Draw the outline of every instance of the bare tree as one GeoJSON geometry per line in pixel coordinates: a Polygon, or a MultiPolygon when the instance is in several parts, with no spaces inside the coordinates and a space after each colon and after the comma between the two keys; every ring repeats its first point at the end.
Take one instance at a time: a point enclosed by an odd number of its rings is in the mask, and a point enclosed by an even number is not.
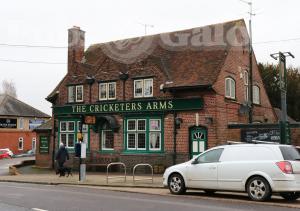
{"type": "Polygon", "coordinates": [[[3,94],[7,94],[16,98],[17,98],[17,92],[16,87],[14,82],[12,81],[3,80],[2,83],[2,92],[3,94]]]}

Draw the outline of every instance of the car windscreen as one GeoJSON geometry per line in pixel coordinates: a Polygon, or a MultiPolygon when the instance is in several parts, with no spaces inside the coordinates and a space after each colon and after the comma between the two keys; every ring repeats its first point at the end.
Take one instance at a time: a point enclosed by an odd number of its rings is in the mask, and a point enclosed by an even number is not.
{"type": "Polygon", "coordinates": [[[287,146],[281,146],[279,147],[283,156],[284,160],[300,160],[300,155],[296,148],[295,147],[287,146]]]}

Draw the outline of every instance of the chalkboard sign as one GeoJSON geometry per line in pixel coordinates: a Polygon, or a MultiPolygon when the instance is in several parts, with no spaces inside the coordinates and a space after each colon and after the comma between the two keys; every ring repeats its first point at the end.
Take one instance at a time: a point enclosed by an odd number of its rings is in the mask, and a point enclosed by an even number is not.
{"type": "Polygon", "coordinates": [[[4,128],[15,129],[17,128],[17,119],[7,118],[0,118],[0,128],[4,128]]]}
{"type": "Polygon", "coordinates": [[[43,153],[48,154],[49,152],[49,137],[47,136],[40,136],[39,151],[42,155],[43,153]]]}
{"type": "Polygon", "coordinates": [[[269,142],[280,142],[280,130],[278,129],[242,129],[241,132],[241,141],[244,142],[248,142],[253,140],[269,142]]]}

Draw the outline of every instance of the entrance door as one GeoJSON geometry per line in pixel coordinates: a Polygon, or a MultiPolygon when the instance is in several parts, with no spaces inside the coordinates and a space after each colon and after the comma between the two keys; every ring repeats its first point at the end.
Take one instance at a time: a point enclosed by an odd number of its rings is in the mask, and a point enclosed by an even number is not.
{"type": "Polygon", "coordinates": [[[194,158],[195,157],[207,149],[207,130],[203,128],[198,127],[190,130],[190,158],[194,158]]]}

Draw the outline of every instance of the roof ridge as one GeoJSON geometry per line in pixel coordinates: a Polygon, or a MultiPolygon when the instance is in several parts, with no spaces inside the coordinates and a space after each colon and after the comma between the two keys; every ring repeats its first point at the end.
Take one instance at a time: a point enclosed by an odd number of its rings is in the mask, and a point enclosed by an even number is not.
{"type": "MultiPolygon", "coordinates": [[[[176,33],[183,32],[189,30],[197,29],[206,27],[218,25],[222,25],[236,22],[245,21],[243,20],[245,19],[241,18],[239,19],[238,19],[222,22],[217,23],[213,24],[209,24],[197,27],[195,27],[183,29],[173,31],[157,33],[156,34],[148,35],[138,36],[132,37],[121,39],[113,40],[105,42],[99,43],[95,43],[90,45],[87,49],[93,46],[101,45],[106,44],[113,42],[115,42],[127,40],[139,38],[146,38],[153,37],[165,34],[176,33]]],[[[85,51],[87,51],[86,49],[85,51]]]]}
{"type": "Polygon", "coordinates": [[[44,115],[44,117],[48,117],[51,115],[49,115],[38,109],[37,109],[30,105],[12,96],[8,94],[4,94],[6,95],[6,99],[9,98],[10,98],[15,101],[19,102],[19,103],[24,105],[30,108],[31,110],[32,108],[35,112],[42,113],[40,114],[44,115]]]}

